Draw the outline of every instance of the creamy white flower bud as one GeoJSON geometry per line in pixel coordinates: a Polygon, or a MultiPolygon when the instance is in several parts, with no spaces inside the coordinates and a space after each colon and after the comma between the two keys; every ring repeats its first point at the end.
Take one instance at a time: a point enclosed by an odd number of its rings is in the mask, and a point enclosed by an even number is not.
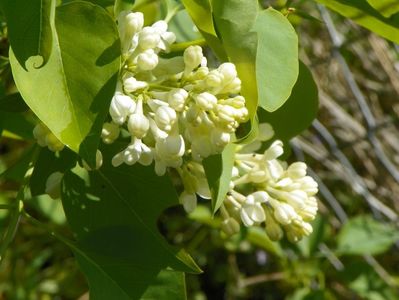
{"type": "Polygon", "coordinates": [[[200,94],[194,96],[196,103],[201,109],[206,110],[212,110],[217,103],[217,99],[213,94],[206,92],[204,92],[200,94]]]}
{"type": "Polygon", "coordinates": [[[211,87],[218,87],[222,85],[224,79],[223,74],[222,74],[217,70],[213,70],[211,71],[210,71],[205,80],[206,84],[211,87]]]}
{"type": "Polygon", "coordinates": [[[217,70],[223,75],[224,80],[224,84],[226,84],[230,83],[233,79],[237,77],[237,73],[235,65],[232,63],[224,63],[220,65],[217,70]]]}
{"type": "Polygon", "coordinates": [[[158,62],[158,56],[154,51],[153,49],[148,49],[138,55],[137,58],[137,65],[141,70],[146,71],[152,70],[157,66],[158,62]]]}
{"type": "Polygon", "coordinates": [[[140,12],[130,12],[122,11],[118,17],[118,26],[121,36],[121,38],[132,39],[133,35],[141,30],[143,26],[144,22],[144,17],[142,13],[140,12]]]}
{"type": "Polygon", "coordinates": [[[186,101],[188,97],[188,94],[186,90],[178,88],[179,89],[174,89],[169,92],[167,98],[167,100],[170,106],[171,107],[175,110],[179,112],[183,111],[186,101]]]}
{"type": "Polygon", "coordinates": [[[287,170],[288,175],[292,178],[301,178],[305,176],[306,176],[307,165],[305,163],[301,162],[295,162],[289,166],[287,170]]]}
{"type": "Polygon", "coordinates": [[[189,46],[184,52],[183,56],[186,69],[190,71],[194,69],[200,65],[203,57],[202,48],[199,46],[189,46]]]}
{"type": "Polygon", "coordinates": [[[197,205],[197,199],[196,195],[192,193],[188,193],[185,191],[183,191],[179,197],[179,201],[183,206],[186,212],[189,213],[193,212],[195,209],[197,205]]]}
{"type": "MultiPolygon", "coordinates": [[[[96,165],[94,170],[97,170],[100,169],[103,163],[103,158],[102,154],[100,150],[97,150],[96,153],[96,165]]],[[[82,160],[82,162],[83,166],[86,170],[91,171],[93,170],[87,163],[85,160],[82,160]]]]}
{"type": "Polygon", "coordinates": [[[305,202],[307,199],[307,193],[301,190],[293,190],[295,191],[285,192],[283,195],[283,199],[287,201],[288,204],[292,206],[295,210],[300,210],[304,208],[305,208],[305,202]]]}
{"type": "Polygon", "coordinates": [[[183,137],[180,135],[169,135],[168,137],[162,140],[158,140],[156,144],[156,148],[158,156],[162,158],[175,158],[183,156],[185,151],[185,145],[183,137]]]}
{"type": "Polygon", "coordinates": [[[225,85],[219,93],[225,93],[236,94],[240,92],[241,88],[241,80],[237,77],[236,77],[229,83],[225,85]]]}
{"type": "Polygon", "coordinates": [[[222,122],[233,122],[235,121],[234,116],[235,118],[235,109],[232,107],[228,105],[222,105],[218,104],[216,107],[217,114],[219,118],[220,118],[222,122]]]}
{"type": "Polygon", "coordinates": [[[199,80],[203,79],[209,74],[209,70],[208,67],[202,66],[195,71],[190,78],[194,80],[199,80]]]}
{"type": "Polygon", "coordinates": [[[59,172],[53,172],[48,178],[46,182],[45,189],[45,193],[46,193],[53,199],[55,199],[60,198],[61,194],[61,182],[63,177],[63,173],[59,172]]]}
{"type": "Polygon", "coordinates": [[[160,106],[156,111],[154,119],[156,123],[161,130],[167,131],[167,132],[171,130],[173,125],[176,121],[177,117],[175,110],[170,107],[166,106],[160,106]]]}
{"type": "Polygon", "coordinates": [[[144,81],[139,81],[135,79],[137,78],[132,77],[128,77],[124,79],[123,84],[125,92],[130,93],[134,92],[141,89],[148,87],[148,83],[144,81]]]}
{"type": "Polygon", "coordinates": [[[215,128],[211,133],[211,138],[212,144],[219,148],[223,148],[229,143],[231,138],[231,134],[222,130],[219,128],[215,128]]]}
{"type": "Polygon", "coordinates": [[[274,142],[273,142],[271,146],[264,152],[264,156],[266,160],[272,160],[277,158],[283,154],[283,144],[281,141],[277,140],[274,142]]]}
{"type": "Polygon", "coordinates": [[[148,118],[141,113],[135,113],[131,115],[130,116],[128,122],[128,129],[131,134],[135,137],[140,139],[144,137],[147,133],[150,127],[149,121],[148,118]]]}
{"type": "Polygon", "coordinates": [[[176,39],[176,35],[172,32],[168,32],[167,29],[168,25],[165,21],[161,20],[154,23],[151,27],[155,29],[156,31],[160,36],[160,41],[157,46],[157,48],[158,48],[165,51],[169,51],[169,49],[170,45],[174,43],[176,39]]]}
{"type": "Polygon", "coordinates": [[[285,203],[280,202],[279,204],[276,200],[272,205],[274,209],[274,216],[277,221],[281,224],[283,225],[287,225],[291,223],[294,219],[298,218],[298,216],[293,207],[285,203]]]}
{"type": "Polygon", "coordinates": [[[210,140],[209,136],[202,135],[198,135],[193,138],[191,147],[193,158],[204,158],[209,157],[212,153],[212,144],[210,140]]]}
{"type": "Polygon", "coordinates": [[[104,123],[101,134],[101,137],[104,143],[109,144],[113,143],[119,136],[120,132],[120,129],[118,125],[114,123],[113,123],[108,122],[104,123]]]}
{"type": "Polygon", "coordinates": [[[49,131],[47,127],[41,123],[39,123],[34,127],[33,132],[33,134],[36,139],[38,144],[43,147],[47,146],[45,138],[49,131]]]}
{"type": "Polygon", "coordinates": [[[239,175],[239,169],[238,168],[234,166],[232,169],[232,175],[233,179],[234,177],[238,177],[239,175]]]}
{"type": "Polygon", "coordinates": [[[159,43],[161,39],[159,34],[156,29],[155,29],[151,27],[144,27],[140,33],[139,34],[139,47],[144,50],[148,49],[152,49],[156,47],[159,43]]]}
{"type": "Polygon", "coordinates": [[[121,125],[125,122],[127,117],[134,112],[135,108],[135,103],[131,97],[118,93],[116,93],[112,99],[109,111],[114,123],[121,125]]]}
{"type": "Polygon", "coordinates": [[[248,175],[248,179],[253,183],[259,183],[266,182],[268,178],[266,171],[258,168],[253,168],[247,173],[248,175]]]}
{"type": "Polygon", "coordinates": [[[240,226],[238,222],[234,218],[230,217],[224,220],[223,221],[221,225],[221,230],[228,236],[234,235],[240,231],[240,226]]]}

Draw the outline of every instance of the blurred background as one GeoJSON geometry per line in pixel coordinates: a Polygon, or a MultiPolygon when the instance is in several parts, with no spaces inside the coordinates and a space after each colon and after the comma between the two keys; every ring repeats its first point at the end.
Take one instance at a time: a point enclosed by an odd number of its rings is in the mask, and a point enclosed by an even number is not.
{"type": "MultiPolygon", "coordinates": [[[[188,218],[180,207],[171,208],[159,218],[159,229],[171,243],[185,247],[204,271],[201,275],[187,275],[188,299],[200,300],[205,299],[347,299],[392,300],[399,299],[399,233],[398,229],[399,195],[399,46],[380,37],[312,1],[260,1],[264,7],[272,6],[285,12],[297,30],[300,42],[300,58],[311,70],[319,91],[319,111],[310,128],[290,141],[289,161],[306,161],[310,173],[319,183],[319,217],[313,222],[314,234],[296,244],[271,242],[262,230],[243,230],[240,234],[228,239],[220,234],[218,218],[212,218],[206,201],[188,218]]],[[[26,152],[32,151],[34,118],[30,113],[20,114],[20,108],[5,112],[0,109],[0,231],[3,236],[0,251],[2,261],[0,267],[0,299],[88,299],[88,287],[69,249],[42,230],[28,223],[24,219],[16,220],[7,208],[12,205],[21,184],[20,166],[26,152]],[[11,230],[19,223],[16,234],[11,230]]],[[[28,209],[36,216],[60,232],[70,236],[60,202],[44,195],[28,201],[28,209]]],[[[7,58],[9,49],[4,21],[1,25],[0,54],[0,96],[15,91],[7,58]]],[[[186,12],[181,9],[171,21],[171,30],[177,33],[179,42],[200,38],[186,12]]],[[[149,23],[163,15],[164,1],[144,1],[137,7],[146,13],[146,19],[149,23]]],[[[107,6],[110,1],[95,1],[107,6]]]]}

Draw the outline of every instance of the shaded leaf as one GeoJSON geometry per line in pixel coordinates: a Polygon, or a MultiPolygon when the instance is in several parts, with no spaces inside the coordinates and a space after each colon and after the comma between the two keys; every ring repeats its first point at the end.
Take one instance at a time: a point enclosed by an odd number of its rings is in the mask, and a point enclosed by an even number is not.
{"type": "MultiPolygon", "coordinates": [[[[131,166],[125,165],[115,168],[110,164],[111,156],[108,148],[103,150],[104,164],[100,170],[87,173],[83,169],[79,169],[80,176],[72,172],[67,172],[64,177],[62,199],[67,219],[77,238],[77,243],[81,251],[75,253],[79,263],[89,282],[91,299],[138,299],[144,294],[149,285],[153,283],[160,271],[168,267],[178,271],[199,272],[198,268],[189,256],[183,251],[169,246],[158,231],[156,225],[157,218],[165,208],[178,203],[176,192],[168,177],[157,177],[152,168],[135,165],[131,166]]],[[[114,146],[111,153],[117,151],[114,146]]]]}
{"type": "Polygon", "coordinates": [[[120,49],[117,30],[113,20],[105,10],[87,2],[73,2],[56,8],[56,29],[53,33],[53,45],[52,54],[45,66],[39,69],[31,69],[27,72],[17,61],[14,54],[10,52],[10,60],[15,81],[19,90],[25,101],[33,111],[61,141],[74,151],[79,152],[90,165],[95,165],[95,152],[98,145],[101,128],[116,85],[116,75],[119,69],[119,61],[120,49]]]}
{"type": "Polygon", "coordinates": [[[279,243],[271,240],[270,239],[267,235],[265,230],[259,227],[248,227],[246,238],[250,242],[254,245],[278,257],[283,257],[283,251],[279,243]]]}
{"type": "Polygon", "coordinates": [[[219,39],[215,30],[214,22],[212,14],[211,0],[182,0],[183,5],[185,6],[186,10],[191,17],[193,21],[202,35],[206,40],[208,45],[210,46],[217,56],[221,61],[226,61],[227,57],[225,51],[221,42],[219,39]]]}
{"type": "Polygon", "coordinates": [[[66,147],[63,151],[55,153],[56,152],[51,151],[47,148],[41,148],[34,167],[30,180],[30,188],[32,196],[40,195],[45,193],[45,188],[47,179],[51,174],[55,172],[59,172],[63,173],[72,168],[76,165],[77,159],[77,155],[66,147]]]}
{"type": "Polygon", "coordinates": [[[382,223],[373,219],[371,216],[358,216],[348,221],[341,230],[338,236],[338,242],[337,251],[339,254],[360,255],[367,254],[374,255],[382,253],[388,250],[395,242],[399,240],[399,233],[393,225],[382,223]]]}
{"type": "Polygon", "coordinates": [[[131,11],[133,8],[135,1],[136,0],[115,0],[114,9],[114,15],[115,19],[117,18],[121,11],[131,11]]]}
{"type": "Polygon", "coordinates": [[[399,12],[389,18],[387,18],[382,15],[369,4],[368,4],[366,0],[354,0],[350,1],[340,0],[316,0],[325,5],[331,9],[346,17],[351,19],[360,25],[396,43],[399,43],[399,12]]]}
{"type": "Polygon", "coordinates": [[[212,210],[214,214],[218,209],[219,209],[223,202],[229,189],[232,174],[232,170],[234,163],[235,149],[236,145],[232,144],[228,144],[225,148],[221,154],[213,155],[203,160],[203,164],[209,187],[211,191],[212,210]]]}
{"type": "Polygon", "coordinates": [[[309,69],[300,61],[299,70],[299,76],[290,97],[284,105],[273,113],[270,113],[263,110],[258,111],[260,122],[266,122],[271,124],[275,132],[274,138],[286,141],[299,134],[304,130],[309,127],[312,122],[316,117],[318,108],[318,93],[317,86],[309,69]]]}
{"type": "Polygon", "coordinates": [[[384,17],[389,18],[390,16],[399,12],[399,2],[396,0],[367,0],[368,3],[375,9],[381,13],[384,17]]]}
{"type": "Polygon", "coordinates": [[[24,68],[33,67],[38,68],[44,65],[48,60],[50,56],[52,48],[52,34],[51,25],[54,15],[55,1],[51,0],[2,0],[0,3],[6,19],[8,31],[8,35],[13,52],[20,65],[24,68]],[[27,60],[32,57],[32,60],[27,64],[27,60]]]}
{"type": "Polygon", "coordinates": [[[20,138],[30,140],[28,139],[33,139],[33,132],[34,124],[29,120],[27,118],[25,114],[21,113],[6,112],[0,111],[0,126],[3,130],[2,135],[5,136],[6,134],[10,137],[20,139],[20,138]]]}

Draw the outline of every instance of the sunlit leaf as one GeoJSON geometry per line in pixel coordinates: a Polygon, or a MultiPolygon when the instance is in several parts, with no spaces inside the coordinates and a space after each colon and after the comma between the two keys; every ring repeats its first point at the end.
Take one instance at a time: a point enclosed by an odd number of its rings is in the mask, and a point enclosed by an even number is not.
{"type": "MultiPolygon", "coordinates": [[[[389,18],[387,18],[382,15],[376,10],[365,0],[354,0],[350,1],[340,0],[316,0],[325,5],[331,9],[346,17],[351,19],[355,22],[364,27],[396,43],[399,43],[399,12],[389,18]]],[[[379,4],[382,1],[376,0],[379,4]]]]}
{"type": "Polygon", "coordinates": [[[119,61],[120,49],[117,30],[114,22],[108,13],[101,8],[87,2],[73,2],[56,8],[56,29],[53,33],[53,44],[52,53],[46,65],[38,70],[33,68],[26,71],[17,61],[14,54],[10,52],[10,60],[15,81],[19,90],[25,101],[33,111],[50,129],[60,140],[75,152],[80,152],[87,162],[93,166],[101,129],[116,83],[116,75],[119,69],[119,61]]]}
{"type": "Polygon", "coordinates": [[[271,7],[259,13],[256,19],[253,29],[257,34],[258,39],[256,57],[256,78],[258,93],[259,105],[266,110],[272,112],[282,106],[289,97],[296,81],[298,77],[298,39],[295,31],[293,27],[286,17],[271,7]]]}
{"type": "Polygon", "coordinates": [[[225,148],[221,154],[216,154],[204,159],[203,164],[208,182],[211,191],[212,203],[212,208],[213,214],[219,209],[223,202],[229,189],[231,179],[232,175],[232,169],[234,164],[235,146],[234,144],[228,144],[225,148]]]}
{"type": "Polygon", "coordinates": [[[318,108],[318,93],[317,86],[309,69],[300,61],[299,74],[297,82],[296,82],[290,97],[282,107],[272,113],[267,112],[263,110],[258,111],[260,122],[266,122],[271,124],[275,132],[275,138],[285,141],[289,141],[293,137],[299,134],[304,130],[309,127],[311,123],[316,117],[318,108]]]}

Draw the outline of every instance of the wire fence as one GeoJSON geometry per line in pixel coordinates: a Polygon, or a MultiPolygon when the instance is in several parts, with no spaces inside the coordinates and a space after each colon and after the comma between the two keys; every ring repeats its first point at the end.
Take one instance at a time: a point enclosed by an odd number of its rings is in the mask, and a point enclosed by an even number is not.
{"type": "MultiPolygon", "coordinates": [[[[322,22],[318,32],[314,32],[305,26],[299,28],[302,48],[301,58],[310,66],[319,88],[320,110],[319,115],[308,131],[290,142],[297,159],[306,161],[310,167],[309,173],[318,181],[319,186],[322,210],[332,210],[337,219],[337,226],[344,224],[348,219],[354,199],[359,198],[366,202],[374,218],[384,222],[390,222],[399,225],[399,133],[398,129],[399,111],[399,47],[389,43],[385,40],[332,13],[321,5],[317,5],[318,17],[322,22]],[[353,198],[345,199],[343,191],[349,191],[353,198]]],[[[373,256],[363,255],[364,260],[371,265],[386,283],[393,285],[391,277],[373,256]]],[[[337,270],[341,270],[345,267],[339,259],[335,257],[325,244],[320,244],[319,249],[337,270]]]]}

